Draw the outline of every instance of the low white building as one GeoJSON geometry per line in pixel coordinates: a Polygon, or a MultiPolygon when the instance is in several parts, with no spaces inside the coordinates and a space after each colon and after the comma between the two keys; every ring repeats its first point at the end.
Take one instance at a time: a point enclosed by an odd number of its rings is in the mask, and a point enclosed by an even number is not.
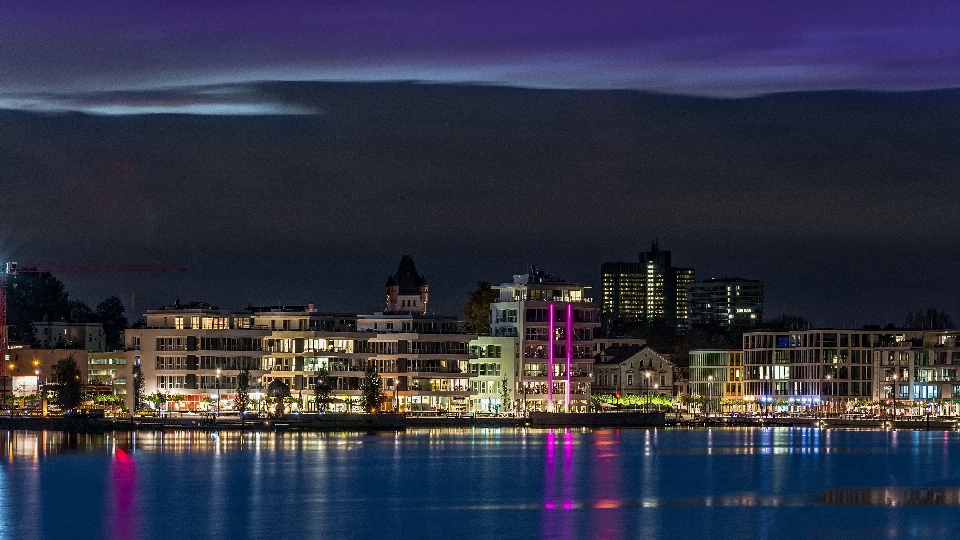
{"type": "Polygon", "coordinates": [[[624,344],[607,346],[604,351],[596,356],[594,365],[595,377],[593,388],[593,394],[650,395],[673,397],[674,365],[651,348],[644,345],[624,344]]]}
{"type": "Polygon", "coordinates": [[[57,322],[33,322],[33,328],[36,342],[43,348],[82,349],[91,352],[106,352],[106,337],[101,323],[56,321],[57,322]]]}

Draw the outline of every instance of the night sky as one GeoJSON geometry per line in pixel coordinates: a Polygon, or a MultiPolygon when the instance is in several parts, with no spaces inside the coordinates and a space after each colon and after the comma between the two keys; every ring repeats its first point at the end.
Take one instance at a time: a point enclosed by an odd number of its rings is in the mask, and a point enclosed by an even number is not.
{"type": "Polygon", "coordinates": [[[678,265],[695,267],[699,278],[737,275],[767,282],[767,314],[800,313],[820,325],[853,326],[902,322],[906,311],[936,306],[960,318],[957,247],[960,231],[960,90],[960,16],[960,1],[814,2],[424,2],[174,2],[4,2],[0,8],[0,225],[0,259],[183,263],[190,272],[159,276],[60,276],[74,295],[94,304],[108,294],[137,298],[137,312],[174,301],[201,299],[223,307],[314,301],[324,311],[370,312],[381,308],[383,283],[407,252],[430,281],[433,308],[455,314],[476,280],[505,281],[533,262],[556,274],[598,285],[600,262],[635,259],[656,237],[678,265]]]}

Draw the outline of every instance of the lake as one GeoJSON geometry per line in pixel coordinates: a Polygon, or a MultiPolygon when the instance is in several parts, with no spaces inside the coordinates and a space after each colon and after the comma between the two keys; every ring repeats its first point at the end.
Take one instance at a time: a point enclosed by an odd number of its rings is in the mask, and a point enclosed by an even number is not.
{"type": "Polygon", "coordinates": [[[5,465],[0,468],[0,539],[98,538],[176,540],[202,537],[235,540],[250,538],[406,538],[429,539],[496,538],[553,538],[557,539],[656,538],[940,538],[960,536],[960,434],[953,432],[825,430],[805,428],[581,430],[477,429],[426,430],[387,434],[150,432],[73,436],[57,432],[2,432],[5,465]]]}

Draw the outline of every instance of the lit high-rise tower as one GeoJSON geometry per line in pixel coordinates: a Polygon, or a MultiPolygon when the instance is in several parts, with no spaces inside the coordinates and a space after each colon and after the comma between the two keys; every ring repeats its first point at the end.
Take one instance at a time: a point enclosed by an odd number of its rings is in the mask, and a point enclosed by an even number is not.
{"type": "Polygon", "coordinates": [[[604,263],[601,267],[603,288],[603,312],[610,319],[615,319],[664,323],[677,328],[684,328],[689,325],[688,296],[686,285],[696,280],[693,268],[676,268],[672,266],[671,251],[660,250],[658,242],[654,241],[649,251],[639,253],[639,263],[613,262],[604,263]]]}

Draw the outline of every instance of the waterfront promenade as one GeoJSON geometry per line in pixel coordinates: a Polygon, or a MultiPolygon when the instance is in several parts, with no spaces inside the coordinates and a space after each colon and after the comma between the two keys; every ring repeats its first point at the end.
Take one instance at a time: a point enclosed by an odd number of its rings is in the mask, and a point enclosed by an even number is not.
{"type": "Polygon", "coordinates": [[[182,429],[212,430],[239,429],[255,431],[297,432],[352,431],[403,431],[408,429],[481,427],[486,428],[639,428],[662,427],[681,428],[728,427],[791,427],[865,429],[886,430],[890,429],[951,431],[960,429],[960,422],[956,419],[913,417],[896,419],[792,416],[768,417],[719,416],[709,418],[685,416],[679,418],[655,411],[593,414],[533,413],[525,417],[450,415],[435,416],[378,414],[374,415],[352,413],[287,415],[282,418],[255,418],[242,421],[237,415],[209,416],[183,416],[89,419],[76,420],[59,417],[0,417],[0,430],[44,430],[90,432],[182,429]]]}

